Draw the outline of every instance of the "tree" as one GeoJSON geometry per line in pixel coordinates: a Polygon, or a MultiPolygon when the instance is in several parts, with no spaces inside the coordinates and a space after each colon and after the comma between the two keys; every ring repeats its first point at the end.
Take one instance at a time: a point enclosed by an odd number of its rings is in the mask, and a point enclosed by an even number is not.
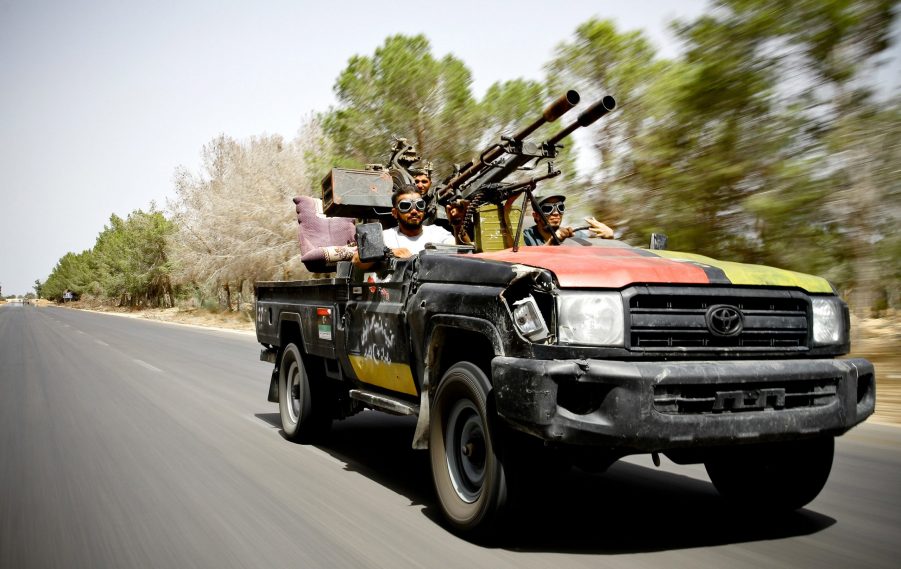
{"type": "Polygon", "coordinates": [[[338,159],[346,164],[359,166],[377,161],[388,154],[393,136],[405,137],[414,145],[424,159],[433,161],[438,171],[449,172],[452,164],[466,161],[473,151],[471,147],[479,131],[475,101],[470,91],[471,73],[461,61],[450,55],[437,59],[432,53],[429,41],[424,35],[410,36],[397,35],[387,38],[371,57],[358,55],[352,57],[337,79],[334,88],[339,103],[324,116],[323,125],[325,132],[334,143],[338,159]]]}
{"type": "Polygon", "coordinates": [[[79,254],[68,253],[62,257],[44,283],[36,279],[34,288],[38,296],[60,301],[68,290],[80,297],[87,296],[105,299],[114,299],[124,306],[148,305],[159,306],[172,306],[174,298],[170,277],[171,268],[165,241],[174,229],[171,223],[152,204],[149,213],[137,210],[124,219],[112,214],[110,224],[99,234],[94,247],[79,254]]]}
{"type": "MultiPolygon", "coordinates": [[[[729,0],[718,2],[714,10],[693,22],[675,26],[688,48],[676,75],[667,78],[665,102],[653,108],[636,140],[635,168],[638,199],[630,202],[643,221],[637,226],[644,231],[665,229],[675,247],[828,275],[841,286],[871,290],[882,277],[866,267],[884,266],[877,261],[883,235],[885,211],[875,207],[891,180],[881,181],[891,157],[877,161],[875,144],[893,148],[885,121],[897,120],[881,115],[880,122],[867,119],[881,104],[870,105],[870,88],[866,80],[885,41],[892,14],[888,3],[877,1],[756,2],[729,0]]],[[[860,308],[872,304],[873,292],[853,299],[860,308]]]]}
{"type": "Polygon", "coordinates": [[[151,205],[150,211],[145,213],[141,210],[134,211],[124,220],[115,215],[111,216],[109,225],[99,235],[93,251],[93,259],[103,295],[112,298],[118,298],[120,305],[173,306],[174,298],[171,277],[172,268],[169,258],[167,239],[174,231],[174,225],[151,205]]]}
{"type": "Polygon", "coordinates": [[[207,291],[220,295],[222,307],[231,307],[236,299],[250,295],[252,281],[290,278],[305,273],[299,261],[300,253],[296,238],[296,221],[291,197],[298,195],[313,195],[318,187],[320,173],[307,165],[324,143],[317,121],[309,121],[294,141],[287,143],[279,136],[254,137],[242,143],[223,135],[210,142],[203,150],[204,171],[196,175],[182,168],[175,177],[177,198],[168,204],[178,229],[170,239],[178,283],[194,289],[200,302],[207,291]]]}
{"type": "Polygon", "coordinates": [[[613,223],[622,229],[628,229],[630,223],[628,211],[624,204],[634,186],[631,179],[634,174],[632,155],[635,151],[634,140],[647,125],[655,98],[660,95],[654,84],[673,66],[670,62],[658,60],[651,44],[640,31],[620,32],[612,21],[593,18],[578,26],[571,40],[562,42],[556,47],[554,57],[546,66],[550,92],[561,91],[566,88],[576,88],[586,103],[594,103],[607,94],[617,99],[619,109],[611,116],[602,119],[575,137],[590,144],[592,165],[581,180],[568,180],[570,199],[567,206],[580,204],[589,212],[613,223]]]}
{"type": "Polygon", "coordinates": [[[86,292],[97,291],[99,287],[93,286],[96,282],[94,272],[91,268],[92,250],[86,250],[81,253],[77,254],[71,252],[64,255],[58,262],[44,284],[43,291],[47,298],[59,301],[63,300],[63,294],[68,290],[80,295],[86,292]]]}

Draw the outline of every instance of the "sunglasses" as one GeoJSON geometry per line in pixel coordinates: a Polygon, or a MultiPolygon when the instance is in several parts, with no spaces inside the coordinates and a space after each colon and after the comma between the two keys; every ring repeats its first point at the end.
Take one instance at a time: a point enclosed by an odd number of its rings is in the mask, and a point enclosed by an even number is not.
{"type": "Polygon", "coordinates": [[[410,211],[415,207],[418,211],[425,211],[426,207],[426,203],[424,199],[419,199],[414,201],[405,199],[398,202],[396,206],[397,210],[402,213],[406,213],[410,211]]]}
{"type": "Polygon", "coordinates": [[[545,204],[540,206],[542,212],[546,215],[550,215],[556,211],[562,214],[565,210],[564,202],[555,202],[557,203],[545,204]]]}

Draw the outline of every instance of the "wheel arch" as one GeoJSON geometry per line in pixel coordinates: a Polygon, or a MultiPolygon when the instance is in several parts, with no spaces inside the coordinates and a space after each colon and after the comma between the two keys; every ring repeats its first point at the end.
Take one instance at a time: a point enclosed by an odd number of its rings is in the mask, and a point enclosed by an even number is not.
{"type": "Polygon", "coordinates": [[[292,343],[296,345],[302,357],[301,359],[307,373],[310,373],[310,356],[307,352],[303,335],[300,316],[298,313],[284,311],[279,313],[278,324],[278,343],[275,360],[270,382],[268,401],[279,403],[278,385],[281,363],[285,348],[292,343]]]}
{"type": "Polygon", "coordinates": [[[464,316],[438,315],[431,320],[424,345],[426,358],[420,395],[420,410],[414,435],[412,447],[418,449],[427,449],[429,444],[430,404],[440,381],[448,369],[458,362],[466,361],[475,365],[484,372],[485,376],[491,381],[491,361],[494,357],[504,355],[503,343],[495,325],[487,320],[464,316]]]}

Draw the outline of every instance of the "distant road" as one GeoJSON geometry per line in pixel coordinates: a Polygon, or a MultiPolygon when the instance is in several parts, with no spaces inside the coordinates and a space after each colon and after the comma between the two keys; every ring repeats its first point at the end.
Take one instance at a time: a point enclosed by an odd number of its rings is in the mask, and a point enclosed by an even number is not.
{"type": "Polygon", "coordinates": [[[724,507],[699,466],[682,467],[666,462],[657,470],[645,456],[619,463],[604,475],[570,474],[559,486],[536,491],[536,515],[517,521],[494,547],[482,547],[457,539],[440,525],[425,453],[409,449],[414,422],[368,411],[336,425],[331,442],[318,447],[290,444],[280,435],[276,405],[266,402],[270,365],[258,361],[259,348],[252,335],[194,328],[57,308],[10,305],[0,308],[0,568],[259,568],[576,568],[627,567],[744,568],[775,567],[901,567],[901,428],[865,424],[839,440],[833,474],[824,492],[806,509],[781,519],[755,519],[724,507]]]}

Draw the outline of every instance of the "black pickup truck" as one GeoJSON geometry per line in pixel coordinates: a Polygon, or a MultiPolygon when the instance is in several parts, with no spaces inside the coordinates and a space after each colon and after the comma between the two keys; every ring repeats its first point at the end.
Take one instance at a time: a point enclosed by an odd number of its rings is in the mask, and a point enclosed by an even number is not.
{"type": "MultiPolygon", "coordinates": [[[[407,260],[385,256],[371,273],[343,260],[336,263],[326,278],[294,282],[261,282],[256,285],[256,331],[262,359],[273,364],[268,400],[278,403],[286,438],[304,443],[325,436],[331,423],[367,408],[418,417],[412,447],[429,450],[435,491],[448,524],[457,532],[471,536],[491,532],[497,519],[559,466],[601,470],[624,456],[641,453],[666,456],[678,464],[703,463],[719,493],[745,508],[793,511],[817,497],[831,471],[835,439],[875,411],[875,368],[864,359],[837,359],[849,351],[849,310],[825,279],[779,269],[720,261],[693,254],[633,247],[615,240],[566,240],[562,246],[517,247],[523,225],[499,214],[499,204],[523,192],[523,214],[536,182],[503,185],[499,181],[530,159],[552,159],[559,139],[601,115],[596,105],[543,146],[523,143],[534,124],[482,153],[482,160],[459,173],[437,196],[464,196],[475,210],[475,247],[432,247],[407,260]],[[493,240],[478,231],[480,219],[504,230],[506,239],[493,240]]],[[[399,168],[361,173],[335,171],[322,185],[326,213],[361,217],[378,182],[388,191],[403,171],[399,168]]],[[[578,100],[572,91],[546,110],[541,121],[553,120],[578,100]]],[[[383,251],[378,232],[359,233],[376,239],[365,250],[383,251]]],[[[395,155],[411,157],[402,147],[395,155]]]]}

